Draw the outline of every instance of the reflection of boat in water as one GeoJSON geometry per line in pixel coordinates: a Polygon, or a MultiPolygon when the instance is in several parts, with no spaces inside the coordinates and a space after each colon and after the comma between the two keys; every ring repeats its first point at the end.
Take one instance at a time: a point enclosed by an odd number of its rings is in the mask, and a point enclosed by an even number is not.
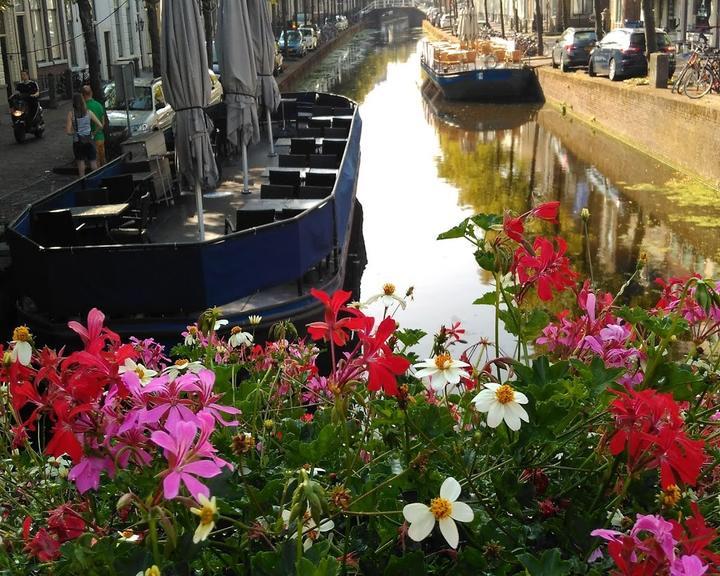
{"type": "Polygon", "coordinates": [[[455,102],[446,100],[430,80],[426,79],[421,88],[421,92],[428,110],[432,115],[447,125],[476,132],[507,130],[519,127],[534,119],[540,105],[523,104],[517,105],[482,103],[455,102]]]}
{"type": "MultiPolygon", "coordinates": [[[[499,102],[512,101],[516,102],[540,100],[539,86],[533,70],[522,62],[522,54],[506,41],[499,39],[463,44],[453,41],[439,39],[434,41],[424,39],[421,44],[421,67],[435,86],[439,89],[447,100],[499,102]]],[[[432,31],[436,30],[426,24],[424,29],[432,31]]]]}
{"type": "Polygon", "coordinates": [[[342,287],[350,247],[360,149],[361,122],[355,103],[341,96],[310,92],[285,95],[285,120],[295,113],[300,130],[316,116],[324,116],[315,124],[330,125],[334,137],[278,140],[278,152],[287,144],[290,154],[301,154],[292,148],[304,146],[305,163],[296,170],[268,165],[266,143],[248,151],[254,182],[251,195],[242,195],[242,185],[221,184],[222,198],[205,199],[206,241],[196,241],[192,197],[179,197],[173,206],[157,205],[157,217],[148,221],[139,214],[135,225],[144,224],[151,242],[141,242],[145,233],[124,241],[118,233],[125,215],[146,198],[132,182],[139,180],[124,156],[29,206],[7,229],[18,317],[47,340],[62,341],[67,336],[67,319],[81,317],[94,305],[110,316],[114,330],[124,335],[152,335],[161,340],[174,337],[208,307],[219,306],[230,323],[247,327],[249,314],[263,316],[262,330],[276,321],[289,318],[302,322],[320,315],[322,306],[309,292],[310,285],[331,292],[342,287]],[[113,190],[112,184],[129,181],[130,192],[121,200],[113,190]],[[76,226],[93,209],[100,218],[83,220],[87,225],[79,234],[76,226]],[[265,197],[272,187],[274,193],[285,192],[289,197],[265,197]],[[287,180],[284,187],[275,185],[273,176],[287,180]],[[259,188],[269,180],[274,186],[263,187],[262,197],[259,188]],[[228,230],[226,218],[237,228],[228,230]]]}

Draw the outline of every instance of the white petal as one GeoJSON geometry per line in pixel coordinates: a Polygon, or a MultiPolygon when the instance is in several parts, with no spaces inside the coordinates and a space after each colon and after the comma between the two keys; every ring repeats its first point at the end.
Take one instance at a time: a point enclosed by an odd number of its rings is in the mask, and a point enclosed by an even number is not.
{"type": "Polygon", "coordinates": [[[526,404],[528,403],[528,399],[526,395],[520,392],[516,391],[514,391],[514,401],[520,404],[526,404]]]}
{"type": "Polygon", "coordinates": [[[450,368],[445,370],[444,375],[449,383],[456,384],[460,381],[460,377],[462,372],[459,368],[450,368]]]}
{"type": "Polygon", "coordinates": [[[452,477],[448,477],[443,483],[440,490],[440,497],[453,502],[458,498],[461,492],[461,487],[458,481],[452,477]]]}
{"type": "Polygon", "coordinates": [[[529,418],[527,413],[525,409],[520,405],[516,403],[512,402],[512,403],[507,404],[507,409],[515,416],[520,419],[526,421],[524,422],[529,422],[529,418]]]}
{"type": "Polygon", "coordinates": [[[481,412],[488,412],[497,401],[493,392],[489,391],[484,391],[479,394],[473,400],[476,409],[481,412]],[[487,392],[487,394],[483,393],[487,392]]]}
{"type": "Polygon", "coordinates": [[[421,518],[410,524],[408,531],[408,535],[413,541],[419,542],[425,539],[430,534],[434,527],[435,523],[435,518],[433,514],[428,511],[427,514],[421,517],[421,518]]]}
{"type": "Polygon", "coordinates": [[[453,502],[452,509],[451,517],[455,520],[463,522],[471,522],[474,518],[474,513],[470,506],[463,502],[453,502]]]}
{"type": "Polygon", "coordinates": [[[420,503],[413,503],[406,505],[403,509],[403,515],[406,520],[410,523],[416,522],[420,520],[428,514],[431,514],[427,505],[420,503]]]}
{"type": "Polygon", "coordinates": [[[416,371],[416,377],[421,378],[431,376],[433,376],[438,373],[438,369],[435,367],[427,367],[416,371]]]}
{"type": "Polygon", "coordinates": [[[32,347],[29,342],[22,341],[16,343],[15,348],[17,352],[17,359],[22,365],[27,366],[30,364],[32,355],[32,347]]]}
{"type": "Polygon", "coordinates": [[[485,386],[485,388],[494,392],[500,387],[500,384],[494,383],[487,383],[483,385],[485,386]]]}
{"type": "Polygon", "coordinates": [[[303,543],[303,550],[306,551],[310,548],[312,547],[313,543],[312,539],[310,538],[306,538],[303,543]]]}
{"type": "Polygon", "coordinates": [[[335,526],[333,521],[331,520],[323,520],[320,525],[318,529],[321,532],[326,532],[332,530],[335,526]]]}
{"type": "Polygon", "coordinates": [[[487,425],[491,428],[496,428],[500,424],[503,419],[504,413],[504,409],[503,405],[499,403],[495,403],[488,412],[487,421],[487,425]]]}
{"type": "Polygon", "coordinates": [[[513,414],[511,410],[507,409],[507,404],[506,409],[504,415],[504,420],[509,428],[514,431],[520,430],[521,424],[520,419],[514,414],[513,414]]]}
{"type": "Polygon", "coordinates": [[[440,528],[441,532],[448,543],[452,548],[457,548],[459,540],[459,536],[458,532],[457,527],[453,519],[448,517],[449,518],[444,518],[439,521],[440,528]]]}

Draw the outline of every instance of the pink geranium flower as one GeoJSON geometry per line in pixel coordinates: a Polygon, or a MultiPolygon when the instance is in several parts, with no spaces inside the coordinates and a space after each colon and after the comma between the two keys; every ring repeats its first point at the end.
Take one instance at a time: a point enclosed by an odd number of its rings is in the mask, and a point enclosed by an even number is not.
{"type": "Polygon", "coordinates": [[[152,433],[151,440],[156,444],[164,449],[164,453],[169,465],[168,469],[164,474],[163,486],[165,499],[173,499],[178,496],[181,483],[185,486],[193,497],[197,499],[199,494],[209,497],[209,489],[195,477],[210,478],[221,473],[221,465],[230,465],[218,459],[213,458],[214,450],[207,440],[213,429],[213,417],[207,414],[197,414],[197,420],[200,425],[200,434],[197,440],[198,426],[194,421],[177,421],[173,423],[168,422],[165,427],[166,431],[156,431],[152,433]],[[205,459],[201,457],[210,457],[213,459],[205,459]]]}

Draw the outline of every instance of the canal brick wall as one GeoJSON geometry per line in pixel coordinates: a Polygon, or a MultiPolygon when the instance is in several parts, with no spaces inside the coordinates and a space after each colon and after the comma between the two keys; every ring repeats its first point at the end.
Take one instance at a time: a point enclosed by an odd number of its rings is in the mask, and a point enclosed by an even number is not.
{"type": "Polygon", "coordinates": [[[672,167],[700,178],[711,186],[720,189],[720,162],[717,157],[720,146],[720,97],[711,95],[699,100],[692,100],[682,95],[673,94],[668,90],[612,82],[605,78],[590,78],[584,72],[564,73],[549,67],[537,68],[538,78],[547,101],[559,107],[565,112],[576,116],[593,126],[668,164],[672,167]]]}
{"type": "Polygon", "coordinates": [[[322,44],[315,50],[299,60],[288,61],[285,72],[277,79],[278,86],[281,92],[286,91],[291,91],[294,83],[303,76],[306,72],[329,52],[349,39],[366,25],[362,21],[354,24],[338,34],[335,38],[322,44]]]}

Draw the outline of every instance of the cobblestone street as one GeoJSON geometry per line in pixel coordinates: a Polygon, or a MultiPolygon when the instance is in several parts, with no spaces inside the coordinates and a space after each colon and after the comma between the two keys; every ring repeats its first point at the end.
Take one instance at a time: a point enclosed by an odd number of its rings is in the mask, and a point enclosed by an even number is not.
{"type": "Polygon", "coordinates": [[[57,109],[44,109],[46,129],[43,138],[38,139],[30,134],[23,144],[17,144],[14,139],[7,107],[3,105],[0,121],[0,223],[9,222],[31,201],[54,190],[72,180],[72,176],[55,174],[51,171],[55,167],[68,164],[72,159],[72,149],[71,140],[65,133],[65,118],[70,105],[70,101],[61,101],[57,109]]]}

